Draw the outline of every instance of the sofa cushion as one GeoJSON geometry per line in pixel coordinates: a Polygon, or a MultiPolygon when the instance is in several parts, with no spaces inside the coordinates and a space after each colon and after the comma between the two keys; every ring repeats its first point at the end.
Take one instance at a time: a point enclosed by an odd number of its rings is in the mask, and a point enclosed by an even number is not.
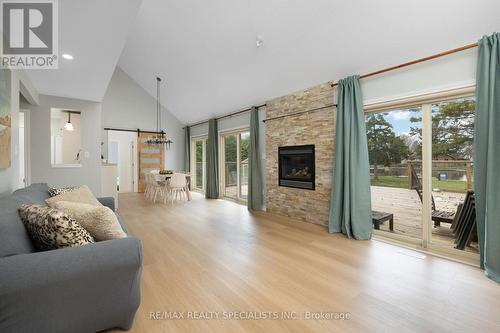
{"type": "Polygon", "coordinates": [[[34,245],[37,249],[42,251],[88,244],[94,243],[93,237],[79,224],[65,213],[56,209],[45,206],[37,205],[27,205],[23,204],[19,210],[19,214],[21,219],[29,233],[34,245]]]}
{"type": "Polygon", "coordinates": [[[127,236],[123,230],[115,214],[110,208],[103,206],[97,206],[86,204],[64,201],[60,201],[53,204],[53,207],[64,212],[74,219],[91,234],[96,241],[103,241],[118,238],[122,238],[127,236]]]}
{"type": "Polygon", "coordinates": [[[18,213],[18,209],[24,202],[20,199],[10,196],[0,199],[0,258],[3,257],[19,254],[23,254],[35,252],[35,249],[31,241],[28,233],[22,222],[18,213]]]}
{"type": "Polygon", "coordinates": [[[84,185],[75,190],[63,193],[54,197],[49,198],[45,200],[48,205],[52,207],[55,202],[62,201],[66,201],[84,203],[93,205],[98,206],[102,206],[102,204],[97,200],[88,187],[84,185]]]}
{"type": "Polygon", "coordinates": [[[73,186],[69,187],[61,187],[57,188],[53,187],[49,187],[48,192],[50,197],[53,197],[64,193],[73,191],[79,188],[79,186],[73,186]]]}

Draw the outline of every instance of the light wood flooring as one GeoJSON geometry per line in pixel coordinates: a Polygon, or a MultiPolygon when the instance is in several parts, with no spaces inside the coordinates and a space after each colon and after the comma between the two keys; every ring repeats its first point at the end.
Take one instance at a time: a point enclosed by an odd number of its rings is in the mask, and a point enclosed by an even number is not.
{"type": "Polygon", "coordinates": [[[120,194],[119,212],[132,233],[143,241],[144,253],[142,284],[142,303],[136,315],[132,332],[385,332],[500,332],[500,286],[484,276],[482,271],[476,268],[376,241],[361,241],[347,240],[343,235],[329,235],[324,227],[295,221],[264,213],[251,215],[245,207],[233,202],[221,200],[207,200],[194,192],[192,202],[171,205],[153,204],[145,200],[142,194],[120,194]],[[224,316],[240,311],[243,316],[263,316],[265,311],[277,316],[288,315],[298,319],[285,320],[226,320],[224,316]],[[331,313],[348,313],[349,320],[305,319],[306,312],[331,313]],[[203,320],[187,319],[188,313],[205,311],[220,315],[219,319],[203,320]],[[175,311],[185,319],[165,319],[166,313],[175,311]]]}

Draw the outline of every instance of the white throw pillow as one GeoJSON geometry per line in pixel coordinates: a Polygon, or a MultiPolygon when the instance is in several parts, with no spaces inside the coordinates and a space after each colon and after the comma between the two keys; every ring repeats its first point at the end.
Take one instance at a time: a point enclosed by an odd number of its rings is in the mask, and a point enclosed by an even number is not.
{"type": "Polygon", "coordinates": [[[102,204],[97,200],[88,187],[84,185],[72,191],[69,191],[47,199],[45,200],[49,207],[54,207],[54,202],[63,201],[75,202],[89,204],[96,206],[102,206],[102,204]]]}
{"type": "Polygon", "coordinates": [[[116,216],[112,210],[104,206],[98,206],[82,203],[63,201],[60,201],[53,203],[53,207],[67,214],[82,226],[93,236],[96,241],[103,241],[118,238],[122,238],[127,236],[123,230],[116,216]]]}

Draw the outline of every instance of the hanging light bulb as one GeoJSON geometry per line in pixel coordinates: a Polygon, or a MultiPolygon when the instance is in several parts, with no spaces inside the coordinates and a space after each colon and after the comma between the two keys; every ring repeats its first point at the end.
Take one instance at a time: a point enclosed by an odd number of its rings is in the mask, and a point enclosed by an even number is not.
{"type": "Polygon", "coordinates": [[[74,131],[74,127],[72,123],[71,122],[71,112],[68,112],[68,122],[64,125],[64,129],[67,131],[74,131]]]}

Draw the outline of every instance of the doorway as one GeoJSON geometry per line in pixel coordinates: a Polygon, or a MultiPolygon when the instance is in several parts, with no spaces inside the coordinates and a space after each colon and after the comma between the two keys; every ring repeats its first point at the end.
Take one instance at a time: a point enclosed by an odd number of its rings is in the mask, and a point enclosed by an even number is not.
{"type": "Polygon", "coordinates": [[[220,148],[221,192],[223,197],[238,201],[244,202],[247,200],[248,188],[248,151],[250,140],[250,134],[248,129],[235,130],[237,131],[226,132],[220,135],[220,148]]]}
{"type": "Polygon", "coordinates": [[[133,132],[116,131],[108,130],[108,163],[115,164],[117,165],[117,188],[119,193],[138,192],[136,179],[137,177],[137,161],[136,146],[137,134],[133,132]]]}
{"type": "Polygon", "coordinates": [[[198,191],[204,193],[205,189],[206,169],[207,142],[207,137],[197,137],[191,139],[191,156],[192,184],[191,186],[193,190],[198,191]]]}

